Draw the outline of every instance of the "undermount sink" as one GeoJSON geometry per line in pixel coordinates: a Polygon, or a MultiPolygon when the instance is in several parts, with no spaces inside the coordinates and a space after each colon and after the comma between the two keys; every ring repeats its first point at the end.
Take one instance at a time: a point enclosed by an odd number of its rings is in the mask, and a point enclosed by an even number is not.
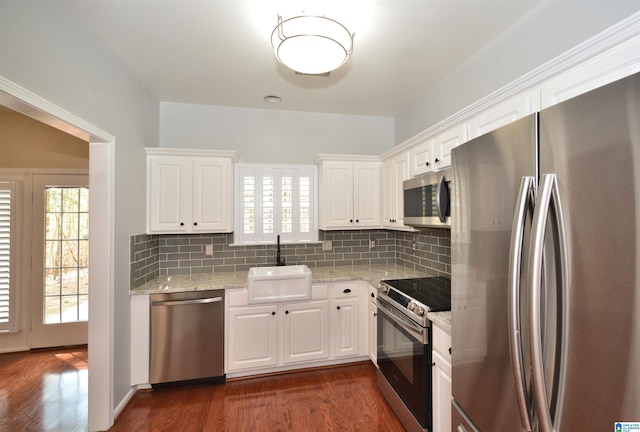
{"type": "Polygon", "coordinates": [[[248,286],[248,301],[250,304],[305,300],[311,299],[312,272],[306,265],[293,265],[291,266],[257,267],[250,268],[247,278],[248,286]]]}

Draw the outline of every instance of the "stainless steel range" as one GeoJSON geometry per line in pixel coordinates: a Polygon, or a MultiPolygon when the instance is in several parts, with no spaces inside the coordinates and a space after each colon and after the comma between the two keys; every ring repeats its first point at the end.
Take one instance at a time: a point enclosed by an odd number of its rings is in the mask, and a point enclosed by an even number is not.
{"type": "Polygon", "coordinates": [[[451,311],[451,295],[450,278],[441,277],[387,280],[381,282],[378,289],[377,306],[378,310],[377,325],[378,387],[394,410],[405,427],[409,432],[418,431],[432,431],[432,358],[431,325],[426,312],[451,311]]]}

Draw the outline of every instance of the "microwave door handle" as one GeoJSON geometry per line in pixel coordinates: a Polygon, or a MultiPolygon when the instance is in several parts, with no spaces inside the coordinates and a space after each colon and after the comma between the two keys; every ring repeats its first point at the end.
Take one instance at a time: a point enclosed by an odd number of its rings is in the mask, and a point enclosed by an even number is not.
{"type": "Polygon", "coordinates": [[[514,377],[518,405],[522,426],[527,431],[532,431],[532,413],[527,403],[527,392],[523,361],[520,312],[521,303],[520,296],[520,283],[522,254],[524,231],[527,215],[533,213],[534,197],[534,177],[526,176],[521,179],[520,188],[515,207],[512,227],[509,260],[508,298],[509,310],[508,320],[509,340],[512,370],[514,377]]]}
{"type": "Polygon", "coordinates": [[[445,177],[441,176],[440,180],[439,180],[436,192],[436,203],[439,220],[443,223],[446,222],[446,210],[442,207],[447,204],[449,200],[445,177]]]}

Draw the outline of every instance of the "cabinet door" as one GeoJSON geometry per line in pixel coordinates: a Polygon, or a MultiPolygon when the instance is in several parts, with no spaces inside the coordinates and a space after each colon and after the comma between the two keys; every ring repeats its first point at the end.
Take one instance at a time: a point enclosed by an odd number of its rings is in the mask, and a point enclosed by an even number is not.
{"type": "Polygon", "coordinates": [[[383,163],[381,173],[382,205],[381,203],[382,211],[382,225],[386,227],[394,227],[394,218],[396,209],[395,202],[395,186],[396,186],[393,160],[390,160],[383,163]]]}
{"type": "Polygon", "coordinates": [[[187,212],[187,204],[190,179],[188,158],[155,156],[148,159],[148,182],[147,205],[148,229],[149,233],[158,232],[185,232],[190,229],[187,212]]]}
{"type": "Polygon", "coordinates": [[[327,359],[329,355],[328,330],[328,300],[310,302],[285,304],[283,319],[283,359],[284,363],[304,362],[312,360],[327,359]]]}
{"type": "Polygon", "coordinates": [[[377,163],[355,163],[353,167],[353,180],[354,194],[353,198],[354,227],[380,227],[380,165],[377,163]]]}
{"type": "Polygon", "coordinates": [[[197,232],[232,231],[232,223],[229,212],[232,208],[232,200],[230,199],[233,189],[231,182],[231,160],[219,158],[194,158],[193,163],[192,218],[190,222],[192,231],[197,232]]]}
{"type": "Polygon", "coordinates": [[[327,228],[352,227],[354,222],[353,211],[353,167],[352,163],[346,162],[324,162],[322,169],[322,183],[323,189],[320,194],[322,203],[321,210],[322,225],[327,228]]]}
{"type": "Polygon", "coordinates": [[[395,194],[393,202],[395,210],[395,214],[393,218],[393,225],[396,227],[404,227],[404,205],[403,182],[409,178],[409,173],[408,154],[405,153],[395,158],[393,162],[394,168],[394,188],[395,194]]]}
{"type": "Polygon", "coordinates": [[[377,364],[377,308],[376,304],[372,301],[368,301],[368,347],[369,357],[374,364],[377,364]]]}
{"type": "Polygon", "coordinates": [[[640,37],[635,37],[630,40],[595,57],[547,81],[541,88],[541,105],[543,109],[579,95],[640,71],[640,37]]]}
{"type": "Polygon", "coordinates": [[[513,98],[508,101],[479,114],[474,117],[471,122],[471,134],[473,138],[477,137],[499,128],[515,121],[538,110],[540,106],[539,92],[529,92],[513,98]]]}
{"type": "Polygon", "coordinates": [[[433,152],[433,140],[429,140],[415,145],[415,146],[410,149],[410,176],[412,177],[434,171],[433,159],[434,161],[433,152]]]}
{"type": "Polygon", "coordinates": [[[438,352],[433,353],[434,366],[432,370],[433,414],[433,432],[451,432],[451,396],[452,386],[450,372],[451,366],[442,357],[438,352]]]}
{"type": "Polygon", "coordinates": [[[334,300],[333,320],[334,334],[334,357],[338,358],[350,356],[357,356],[359,353],[358,339],[359,341],[359,324],[358,297],[340,298],[334,300]]]}
{"type": "Polygon", "coordinates": [[[277,308],[274,304],[265,306],[258,306],[231,308],[227,309],[229,326],[228,333],[228,355],[229,359],[228,370],[233,371],[272,366],[277,365],[277,308]]]}
{"type": "Polygon", "coordinates": [[[439,170],[447,168],[451,166],[451,153],[452,149],[462,144],[468,140],[468,125],[465,123],[442,133],[437,136],[434,142],[434,159],[433,159],[435,170],[439,170]]]}

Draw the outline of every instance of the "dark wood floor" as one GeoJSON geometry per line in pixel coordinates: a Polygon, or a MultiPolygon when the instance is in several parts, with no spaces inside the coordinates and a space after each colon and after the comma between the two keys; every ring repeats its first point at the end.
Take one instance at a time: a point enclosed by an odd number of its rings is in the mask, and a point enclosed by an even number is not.
{"type": "Polygon", "coordinates": [[[117,419],[110,431],[158,431],[275,432],[290,431],[311,432],[366,431],[404,432],[404,428],[376,388],[375,367],[368,362],[355,365],[228,382],[224,384],[211,384],[180,387],[172,387],[137,393],[117,419]]]}
{"type": "Polygon", "coordinates": [[[88,384],[87,353],[86,346],[63,349],[4,354],[0,354],[0,431],[7,432],[41,431],[78,432],[87,430],[87,396],[88,384]]]}
{"type": "MultiPolygon", "coordinates": [[[[129,431],[234,432],[332,431],[403,432],[403,427],[377,389],[374,366],[368,362],[354,365],[227,382],[223,384],[202,384],[164,388],[138,392],[118,417],[110,431],[129,431]]],[[[87,430],[87,352],[85,347],[22,353],[0,354],[0,432],[44,431],[80,432],[87,430]]]]}

